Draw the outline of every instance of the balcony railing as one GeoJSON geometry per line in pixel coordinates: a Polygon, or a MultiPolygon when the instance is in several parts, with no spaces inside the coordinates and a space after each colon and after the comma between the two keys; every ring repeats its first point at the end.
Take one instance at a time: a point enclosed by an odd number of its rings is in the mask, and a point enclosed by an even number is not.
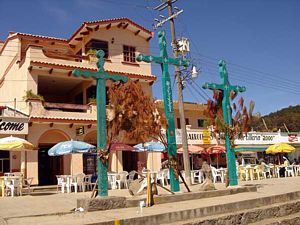
{"type": "Polygon", "coordinates": [[[45,102],[44,104],[44,108],[48,110],[54,109],[55,110],[65,111],[74,112],[86,112],[91,107],[88,105],[73,104],[65,103],[55,103],[45,102]]]}

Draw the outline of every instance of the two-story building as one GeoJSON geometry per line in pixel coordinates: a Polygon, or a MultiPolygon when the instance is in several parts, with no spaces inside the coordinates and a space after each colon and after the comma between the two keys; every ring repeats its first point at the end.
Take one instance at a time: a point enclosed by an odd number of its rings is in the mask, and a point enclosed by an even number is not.
{"type": "MultiPolygon", "coordinates": [[[[72,71],[76,68],[92,71],[97,71],[93,55],[89,56],[95,50],[102,49],[105,53],[105,69],[108,73],[126,76],[133,80],[137,80],[141,83],[144,93],[152,95],[152,85],[156,78],[151,72],[151,65],[146,63],[136,61],[136,56],[140,53],[149,54],[149,41],[152,36],[152,32],[127,18],[116,18],[89,22],[85,22],[67,39],[15,32],[10,32],[6,40],[0,43],[0,102],[12,107],[16,103],[15,107],[29,116],[29,124],[27,138],[36,147],[36,151],[26,152],[26,176],[34,178],[33,183],[43,185],[56,183],[55,174],[70,174],[71,167],[70,163],[72,160],[74,174],[79,172],[92,173],[95,157],[78,154],[66,155],[62,157],[50,157],[47,153],[49,148],[59,142],[72,139],[85,141],[96,145],[96,107],[88,100],[96,97],[95,80],[71,76],[72,71]],[[37,95],[45,100],[41,101],[36,99],[37,95]]],[[[125,152],[114,152],[111,156],[111,170],[115,171],[135,169],[132,156],[125,152]],[[127,167],[123,166],[125,160],[127,167]]],[[[16,154],[12,152],[9,160],[18,160],[12,157],[16,154]]],[[[133,139],[129,144],[136,144],[133,139]]],[[[135,162],[137,157],[146,157],[141,155],[135,157],[135,162]]],[[[111,84],[108,80],[107,87],[111,84]]]]}

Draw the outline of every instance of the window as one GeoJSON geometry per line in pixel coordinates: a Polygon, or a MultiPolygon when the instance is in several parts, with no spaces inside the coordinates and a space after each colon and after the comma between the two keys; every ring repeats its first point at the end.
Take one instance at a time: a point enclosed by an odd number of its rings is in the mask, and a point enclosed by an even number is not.
{"type": "Polygon", "coordinates": [[[180,118],[177,118],[177,128],[180,129],[181,129],[180,118]]]}
{"type": "Polygon", "coordinates": [[[185,124],[187,125],[191,125],[189,123],[189,119],[187,118],[185,118],[185,124]]]}
{"type": "Polygon", "coordinates": [[[136,61],[135,50],[136,52],[135,47],[131,47],[131,46],[124,45],[123,48],[123,60],[126,62],[130,62],[135,63],[136,61]]]}
{"type": "Polygon", "coordinates": [[[85,49],[85,53],[86,53],[90,50],[103,50],[105,53],[104,59],[105,58],[107,59],[109,54],[108,49],[108,42],[99,40],[91,39],[93,40],[91,40],[86,44],[85,49]]]}
{"type": "Polygon", "coordinates": [[[204,125],[204,120],[203,119],[199,119],[197,120],[198,124],[198,127],[203,127],[204,125]]]}
{"type": "Polygon", "coordinates": [[[0,173],[2,173],[9,172],[10,170],[9,151],[0,151],[0,173]]]}

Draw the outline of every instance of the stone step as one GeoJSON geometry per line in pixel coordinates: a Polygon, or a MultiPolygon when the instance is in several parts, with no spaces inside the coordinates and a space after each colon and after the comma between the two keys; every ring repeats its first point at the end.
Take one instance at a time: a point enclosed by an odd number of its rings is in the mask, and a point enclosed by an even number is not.
{"type": "MultiPolygon", "coordinates": [[[[298,200],[295,209],[300,210],[300,191],[276,195],[259,198],[238,201],[227,203],[221,203],[217,205],[180,210],[181,211],[174,211],[158,213],[153,215],[149,215],[141,217],[136,216],[132,218],[128,218],[120,220],[121,224],[123,223],[127,225],[140,224],[146,225],[165,224],[176,224],[180,221],[185,221],[181,224],[190,225],[198,225],[193,220],[210,216],[214,218],[226,213],[233,213],[233,217],[225,217],[221,223],[198,223],[204,225],[208,225],[212,224],[217,225],[231,225],[242,224],[237,222],[242,218],[243,218],[243,214],[239,214],[235,215],[239,210],[250,210],[254,208],[265,207],[272,205],[283,203],[287,203],[290,201],[298,200]],[[191,223],[185,223],[186,221],[191,219],[191,223]]],[[[113,221],[107,222],[97,223],[97,225],[101,225],[114,224],[113,221]]],[[[254,218],[260,214],[250,213],[254,218]]],[[[254,221],[249,220],[248,224],[249,223],[254,221]]],[[[272,208],[269,213],[273,212],[272,208]]],[[[280,210],[280,206],[276,209],[280,210]]],[[[181,204],[179,202],[175,204],[181,204]]],[[[248,218],[252,218],[251,216],[248,218]]]]}
{"type": "Polygon", "coordinates": [[[33,192],[48,192],[57,191],[57,185],[49,185],[47,186],[31,186],[32,193],[33,192]]]}
{"type": "Polygon", "coordinates": [[[300,224],[300,212],[293,214],[291,214],[287,216],[282,217],[274,218],[263,220],[259,222],[248,224],[251,225],[285,225],[296,225],[300,224]]]}
{"type": "Polygon", "coordinates": [[[258,208],[239,211],[232,213],[228,213],[219,215],[215,215],[198,218],[183,221],[161,224],[166,225],[170,224],[175,225],[211,225],[209,224],[218,225],[254,225],[284,225],[282,224],[291,225],[296,225],[300,224],[300,200],[296,200],[283,203],[278,203],[258,208]]]}

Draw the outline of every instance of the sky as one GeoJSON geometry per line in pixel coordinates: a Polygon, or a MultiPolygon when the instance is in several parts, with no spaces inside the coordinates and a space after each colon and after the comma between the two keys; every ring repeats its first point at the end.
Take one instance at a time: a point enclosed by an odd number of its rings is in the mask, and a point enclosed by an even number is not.
{"type": "MultiPolygon", "coordinates": [[[[300,104],[300,0],[179,0],[173,5],[185,11],[175,19],[176,36],[189,38],[190,44],[190,51],[186,58],[199,69],[200,73],[197,79],[193,80],[188,77],[185,81],[184,96],[184,101],[190,102],[205,103],[212,97],[212,92],[201,88],[205,82],[212,82],[219,83],[218,62],[221,58],[226,61],[230,84],[245,86],[247,91],[238,95],[245,99],[246,105],[252,100],[255,104],[254,113],[259,112],[262,116],[289,106],[300,104]]],[[[154,56],[159,54],[157,35],[157,30],[153,29],[154,18],[160,19],[159,15],[167,16],[167,10],[161,11],[154,10],[153,7],[161,4],[160,0],[49,0],[0,0],[0,40],[6,40],[9,31],[14,31],[63,38],[69,38],[84,21],[126,17],[151,30],[156,34],[150,42],[150,51],[154,56]]],[[[158,78],[154,85],[153,92],[155,98],[162,99],[161,82],[161,71],[159,65],[152,65],[152,71],[158,78]]],[[[174,81],[174,69],[170,65],[170,73],[173,80],[173,99],[177,100],[177,87],[174,81]]],[[[161,29],[166,30],[167,38],[170,44],[171,38],[168,21],[161,29]]],[[[169,46],[169,56],[173,55],[169,46]]]]}

